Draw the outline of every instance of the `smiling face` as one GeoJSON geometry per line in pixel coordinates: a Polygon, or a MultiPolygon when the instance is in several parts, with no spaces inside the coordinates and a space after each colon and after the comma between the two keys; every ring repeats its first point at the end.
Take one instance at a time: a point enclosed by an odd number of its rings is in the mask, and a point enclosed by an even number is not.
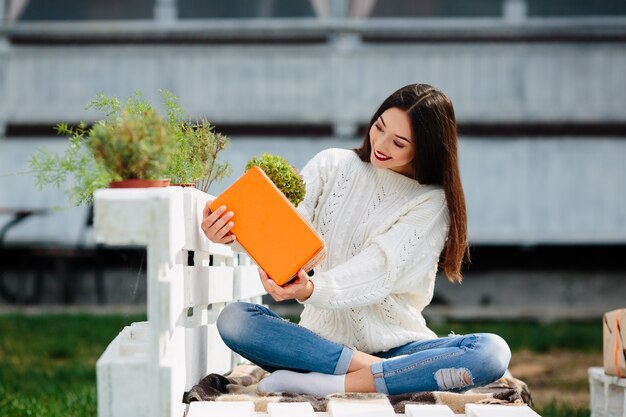
{"type": "Polygon", "coordinates": [[[403,111],[396,107],[392,107],[383,112],[371,127],[369,133],[369,138],[371,146],[371,150],[370,161],[374,167],[379,168],[392,170],[408,177],[413,178],[413,168],[412,164],[414,155],[414,146],[409,116],[403,111]]]}

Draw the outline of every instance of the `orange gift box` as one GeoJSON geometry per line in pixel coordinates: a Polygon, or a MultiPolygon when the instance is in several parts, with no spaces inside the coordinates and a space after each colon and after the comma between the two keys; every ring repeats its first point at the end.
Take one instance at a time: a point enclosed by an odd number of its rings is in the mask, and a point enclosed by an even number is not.
{"type": "Polygon", "coordinates": [[[324,241],[302,215],[259,167],[254,166],[221,194],[210,205],[211,212],[223,205],[235,214],[232,219],[234,226],[231,230],[236,236],[239,243],[254,260],[278,285],[283,285],[293,279],[301,268],[308,272],[320,263],[326,253],[324,241]]]}
{"type": "Polygon", "coordinates": [[[617,309],[604,314],[603,321],[603,361],[605,374],[615,376],[622,378],[626,378],[626,309],[617,309]]]}

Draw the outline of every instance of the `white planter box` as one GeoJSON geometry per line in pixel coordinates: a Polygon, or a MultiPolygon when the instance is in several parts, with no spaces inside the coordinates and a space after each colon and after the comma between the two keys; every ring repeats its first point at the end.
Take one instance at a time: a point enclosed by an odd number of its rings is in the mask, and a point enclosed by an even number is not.
{"type": "Polygon", "coordinates": [[[591,417],[626,417],[626,378],[621,378],[605,375],[603,367],[592,367],[588,369],[590,389],[590,399],[591,417]]]}

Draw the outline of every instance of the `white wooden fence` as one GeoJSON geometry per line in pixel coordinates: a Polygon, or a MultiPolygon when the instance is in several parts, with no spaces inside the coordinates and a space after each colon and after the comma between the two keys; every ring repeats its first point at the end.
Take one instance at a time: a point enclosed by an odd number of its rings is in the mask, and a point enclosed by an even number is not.
{"type": "Polygon", "coordinates": [[[225,303],[234,300],[251,300],[257,303],[264,292],[255,269],[245,254],[236,254],[228,246],[212,244],[202,233],[199,226],[207,195],[195,189],[175,187],[158,189],[98,190],[95,195],[95,224],[97,241],[113,245],[141,245],[147,247],[148,321],[127,326],[111,343],[97,362],[98,412],[99,417],[116,417],[121,416],[182,417],[185,410],[182,400],[183,393],[194,385],[204,376],[211,372],[222,373],[229,371],[239,358],[222,343],[214,323],[225,303]],[[193,251],[194,266],[188,266],[189,251],[193,251]]]}
{"type": "MultiPolygon", "coordinates": [[[[389,403],[349,401],[330,401],[327,413],[315,413],[309,403],[277,403],[269,405],[267,412],[256,413],[252,402],[193,402],[189,408],[182,402],[183,394],[208,373],[226,373],[242,359],[224,345],[216,329],[215,321],[225,303],[235,300],[258,302],[264,293],[256,268],[246,255],[235,253],[226,245],[215,245],[205,238],[199,227],[203,208],[209,196],[195,189],[170,187],[157,189],[114,189],[98,190],[95,194],[95,221],[96,237],[99,242],[114,245],[139,245],[147,247],[148,321],[127,326],[109,345],[97,362],[98,417],[203,417],[207,416],[234,417],[325,416],[330,417],[367,416],[386,417],[397,416],[389,403]],[[188,262],[193,250],[193,266],[188,262]]],[[[466,408],[466,417],[538,417],[530,408],[470,404],[466,408]]],[[[405,415],[417,417],[455,416],[447,406],[407,405],[405,415]]]]}

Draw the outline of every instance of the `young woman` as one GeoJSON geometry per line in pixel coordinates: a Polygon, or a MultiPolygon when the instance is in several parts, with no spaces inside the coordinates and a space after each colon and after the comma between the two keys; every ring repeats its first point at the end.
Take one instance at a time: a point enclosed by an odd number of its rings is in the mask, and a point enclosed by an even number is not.
{"type": "MultiPolygon", "coordinates": [[[[240,302],[227,305],[216,322],[222,339],[234,351],[272,373],[259,383],[258,390],[264,392],[280,391],[324,395],[336,392],[376,392],[392,394],[438,390],[461,391],[494,381],[505,373],[510,359],[510,351],[504,339],[492,334],[455,335],[438,338],[426,325],[421,312],[432,300],[436,272],[439,265],[450,281],[461,282],[461,267],[468,254],[466,231],[466,211],[457,158],[457,140],[455,114],[450,99],[443,93],[427,84],[413,84],[399,89],[384,101],[371,119],[363,144],[356,150],[330,149],[320,152],[302,170],[307,194],[298,208],[325,240],[328,254],[310,279],[302,269],[294,281],[280,288],[260,269],[260,278],[267,292],[277,301],[296,299],[305,306],[299,325],[288,322],[263,306],[240,302]]],[[[222,207],[212,213],[206,206],[202,228],[208,239],[218,243],[233,243],[237,238],[231,233],[233,213],[222,207]]]]}

